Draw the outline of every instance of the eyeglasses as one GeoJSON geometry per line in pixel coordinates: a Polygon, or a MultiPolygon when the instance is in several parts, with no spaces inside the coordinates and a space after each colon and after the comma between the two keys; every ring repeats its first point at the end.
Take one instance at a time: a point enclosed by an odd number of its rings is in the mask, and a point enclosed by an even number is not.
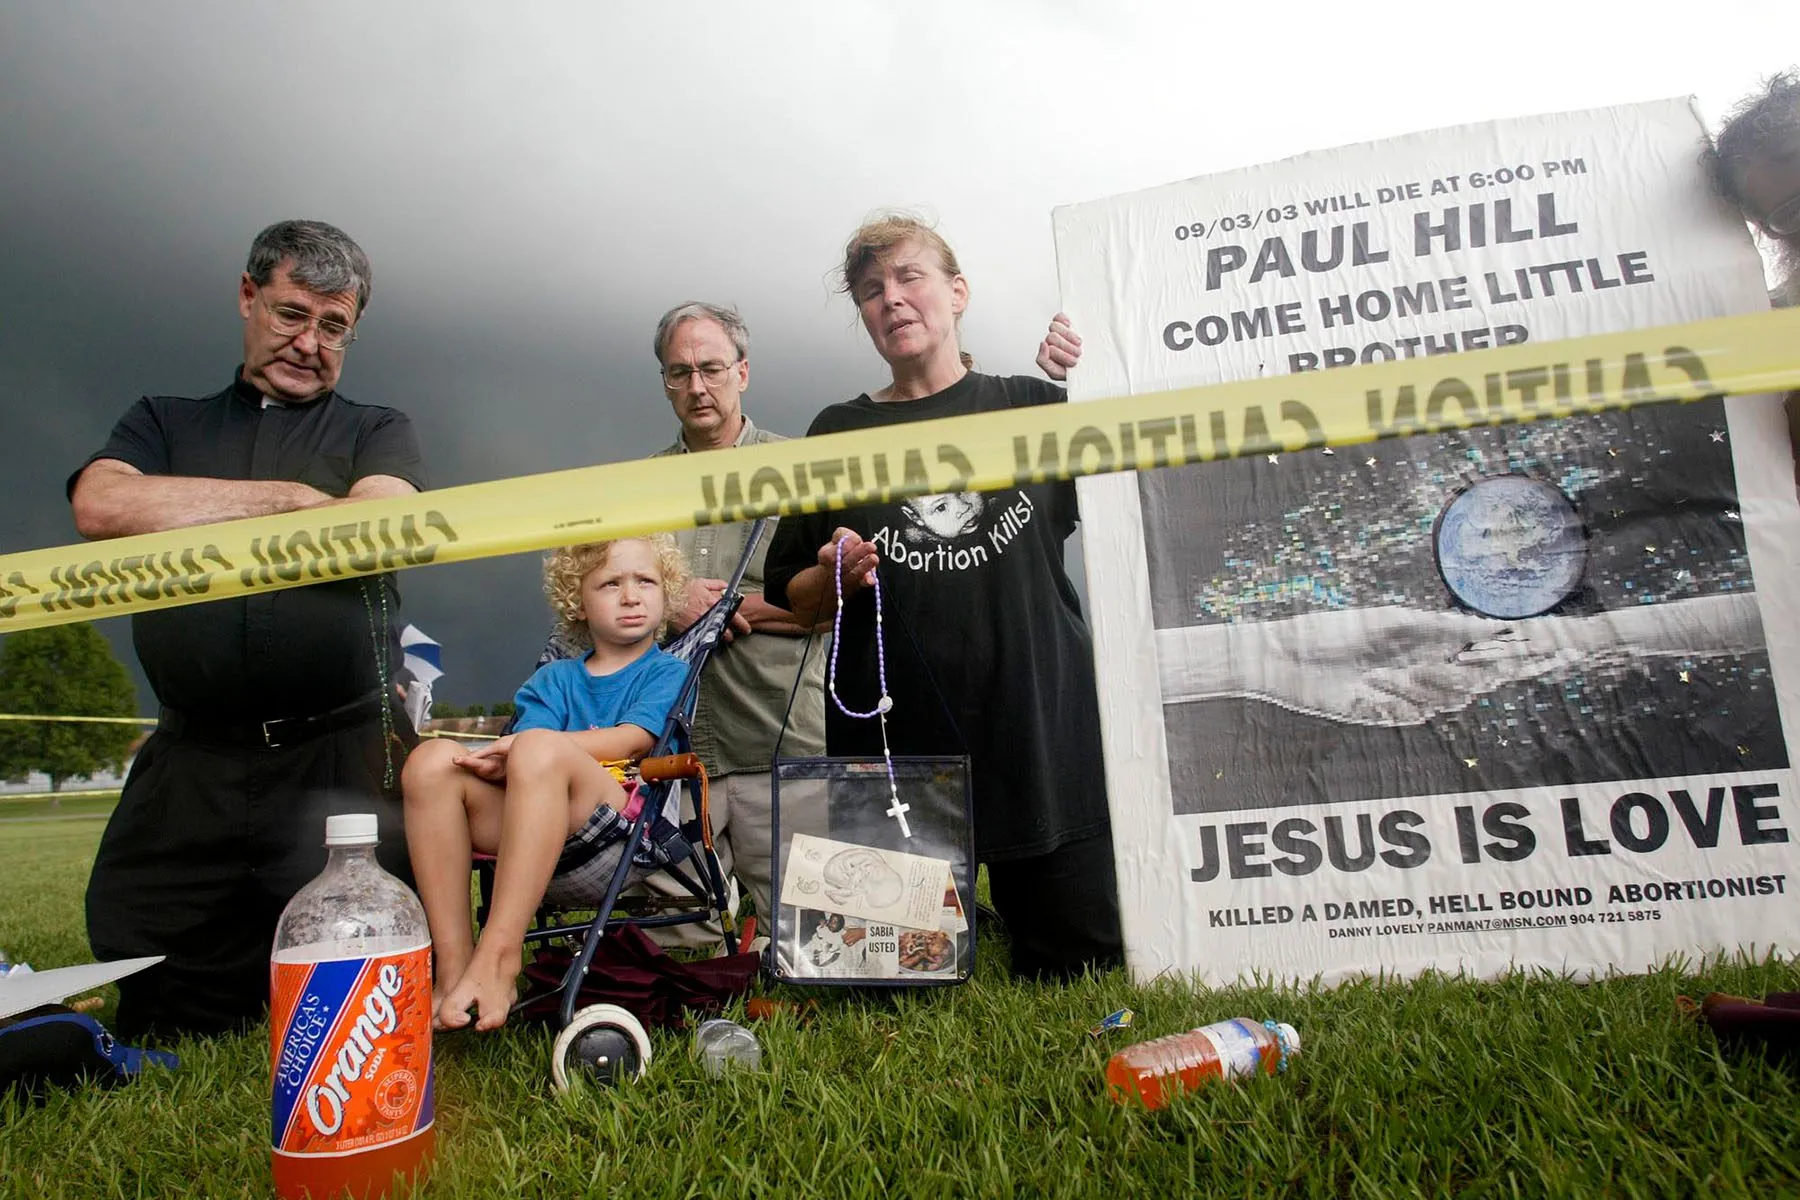
{"type": "Polygon", "coordinates": [[[1800,233],[1800,193],[1797,193],[1773,209],[1764,217],[1757,222],[1766,232],[1775,237],[1788,238],[1800,233]]]}
{"type": "Polygon", "coordinates": [[[311,327],[315,329],[320,346],[334,351],[343,350],[356,339],[357,334],[351,326],[334,319],[315,316],[302,309],[287,305],[271,305],[265,302],[264,306],[270,315],[270,326],[278,334],[288,337],[298,336],[311,327]]]}
{"type": "Polygon", "coordinates": [[[665,366],[661,372],[667,390],[678,390],[685,387],[694,375],[698,374],[707,388],[715,387],[723,382],[736,363],[709,361],[696,366],[680,363],[665,366]]]}

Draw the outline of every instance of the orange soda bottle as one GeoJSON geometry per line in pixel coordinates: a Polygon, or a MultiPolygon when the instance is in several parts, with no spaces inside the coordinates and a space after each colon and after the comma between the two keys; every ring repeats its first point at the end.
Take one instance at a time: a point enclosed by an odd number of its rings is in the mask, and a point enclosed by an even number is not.
{"type": "Polygon", "coordinates": [[[329,816],[326,829],[326,869],[291,899],[277,926],[271,963],[272,1162],[276,1192],[281,1198],[380,1197],[428,1164],[434,1151],[434,1099],[431,1024],[430,939],[423,909],[413,892],[376,862],[377,820],[373,813],[329,816]]]}
{"type": "Polygon", "coordinates": [[[1135,1044],[1112,1055],[1105,1070],[1110,1095],[1121,1103],[1135,1097],[1149,1109],[1161,1109],[1179,1092],[1196,1088],[1211,1079],[1235,1079],[1261,1071],[1267,1075],[1286,1069],[1288,1058],[1301,1052],[1298,1033],[1288,1024],[1238,1018],[1135,1044]]]}

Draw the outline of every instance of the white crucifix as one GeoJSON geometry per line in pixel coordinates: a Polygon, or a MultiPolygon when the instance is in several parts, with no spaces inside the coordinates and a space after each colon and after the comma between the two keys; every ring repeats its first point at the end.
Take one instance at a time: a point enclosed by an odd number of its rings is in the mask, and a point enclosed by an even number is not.
{"type": "Polygon", "coordinates": [[[890,792],[892,800],[892,806],[884,812],[898,821],[903,837],[910,839],[910,830],[905,814],[910,811],[910,806],[901,802],[892,781],[890,779],[890,792]]]}

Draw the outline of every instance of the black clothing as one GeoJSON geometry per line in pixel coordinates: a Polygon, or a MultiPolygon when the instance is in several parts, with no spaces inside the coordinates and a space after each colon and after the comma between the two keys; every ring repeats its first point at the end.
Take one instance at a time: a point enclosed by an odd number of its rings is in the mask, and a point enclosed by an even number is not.
{"type": "MultiPolygon", "coordinates": [[[[379,721],[333,732],[274,751],[152,733],[135,758],[123,795],[103,835],[85,899],[90,946],[100,961],[163,954],[166,962],[120,981],[115,1033],[127,1040],[156,1034],[224,1032],[258,1020],[268,1004],[269,960],[275,923],[289,898],[325,867],[324,820],[333,813],[376,811],[379,821],[378,859],[387,870],[411,878],[397,797],[383,798],[384,757],[379,721]]],[[[396,764],[415,740],[403,714],[395,713],[397,733],[406,744],[393,750],[396,764]]]]}
{"type": "MultiPolygon", "coordinates": [[[[894,754],[968,751],[972,757],[977,855],[986,862],[1031,857],[1109,830],[1090,635],[1063,564],[1063,546],[1079,517],[1072,484],[1060,483],[860,507],[782,518],[768,556],[765,593],[770,603],[789,608],[788,582],[810,565],[837,526],[848,527],[874,543],[880,553],[888,680],[895,707],[887,721],[894,754]],[[952,730],[936,696],[940,691],[955,723],[952,730]]],[[[1000,378],[971,373],[941,393],[908,402],[876,403],[867,396],[829,407],[814,420],[808,436],[1057,402],[1066,398],[1061,388],[1027,377],[1000,378]]],[[[851,708],[869,710],[878,694],[873,592],[865,588],[846,604],[837,654],[838,693],[851,708]]],[[[827,704],[827,744],[833,755],[880,754],[879,723],[848,718],[827,704]]]]}
{"type": "Polygon", "coordinates": [[[1112,841],[1110,833],[1066,843],[1044,856],[988,863],[989,894],[1008,934],[1012,972],[1027,978],[1063,979],[1090,967],[1102,969],[1122,964],[1123,952],[1112,841]]]}
{"type": "Polygon", "coordinates": [[[374,717],[378,718],[383,703],[392,703],[377,689],[356,700],[326,711],[306,716],[270,720],[214,718],[163,708],[157,728],[171,736],[216,744],[261,749],[273,749],[296,744],[324,733],[357,726],[374,717]]]}
{"type": "MultiPolygon", "coordinates": [[[[377,687],[370,624],[380,618],[381,592],[356,580],[344,580],[133,615],[133,647],[160,702],[183,712],[266,718],[306,715],[332,709],[377,687]]],[[[121,418],[108,441],[68,481],[70,495],[81,469],[101,458],[120,460],[147,475],[301,482],[339,498],[366,475],[392,475],[424,488],[421,456],[410,421],[394,409],[355,404],[334,393],[304,405],[263,404],[262,395],[240,379],[234,386],[206,398],[145,397],[121,418]]],[[[397,626],[389,625],[389,661],[397,668],[402,660],[397,626]]],[[[390,575],[379,582],[390,610],[398,606],[398,593],[390,575]]],[[[329,510],[322,511],[318,524],[330,526],[329,510]]]]}
{"type": "MultiPolygon", "coordinates": [[[[133,615],[134,646],[165,713],[158,731],[140,749],[99,848],[86,896],[90,944],[100,960],[164,953],[169,961],[120,982],[119,1032],[128,1038],[149,1030],[211,1032],[256,1019],[268,1002],[268,958],[274,925],[287,899],[324,866],[324,818],[332,812],[376,811],[381,823],[383,865],[409,879],[398,788],[398,769],[416,736],[389,694],[403,660],[397,625],[398,592],[390,575],[329,582],[133,615]],[[384,647],[388,679],[377,668],[384,647]]],[[[334,393],[301,405],[270,403],[243,380],[206,398],[145,397],[126,412],[104,447],[88,460],[117,459],[148,475],[301,482],[339,498],[367,475],[390,475],[423,486],[419,448],[409,420],[396,410],[355,404],[334,393]]]]}
{"type": "MultiPolygon", "coordinates": [[[[940,754],[966,750],[971,759],[977,857],[988,864],[991,893],[1010,933],[1014,972],[1029,978],[1117,966],[1123,959],[1091,640],[1075,591],[1063,568],[1063,546],[1079,518],[1073,484],[1031,484],[988,494],[943,495],[782,518],[768,554],[764,591],[769,603],[791,609],[788,585],[841,525],[878,546],[889,692],[895,701],[887,726],[893,754],[940,754]]],[[[812,423],[808,436],[1066,401],[1062,389],[1030,377],[1001,378],[970,373],[949,388],[919,400],[879,404],[866,395],[826,409],[812,423]]],[[[879,696],[872,588],[846,602],[836,653],[837,692],[852,709],[869,710],[879,696]]],[[[880,723],[848,718],[827,702],[827,749],[831,755],[880,756],[880,723]]],[[[904,468],[890,463],[889,478],[902,478],[904,468]]]]}

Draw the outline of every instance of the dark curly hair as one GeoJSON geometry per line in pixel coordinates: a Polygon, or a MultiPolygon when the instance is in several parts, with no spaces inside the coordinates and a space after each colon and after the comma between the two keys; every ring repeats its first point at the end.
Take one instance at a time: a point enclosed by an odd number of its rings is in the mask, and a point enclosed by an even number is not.
{"type": "MultiPolygon", "coordinates": [[[[1731,113],[1703,153],[1703,162],[1718,192],[1738,207],[1751,222],[1760,222],[1767,214],[1751,210],[1740,190],[1750,167],[1757,162],[1800,162],[1800,70],[1790,70],[1768,77],[1760,91],[1744,99],[1731,113]]],[[[1788,304],[1800,303],[1800,237],[1769,236],[1779,271],[1779,292],[1788,304]]]]}
{"type": "Polygon", "coordinates": [[[1741,207],[1744,203],[1739,191],[1748,164],[1756,161],[1800,157],[1800,71],[1791,70],[1768,77],[1761,91],[1746,98],[1729,113],[1723,126],[1705,150],[1703,160],[1719,192],[1741,207]]]}

